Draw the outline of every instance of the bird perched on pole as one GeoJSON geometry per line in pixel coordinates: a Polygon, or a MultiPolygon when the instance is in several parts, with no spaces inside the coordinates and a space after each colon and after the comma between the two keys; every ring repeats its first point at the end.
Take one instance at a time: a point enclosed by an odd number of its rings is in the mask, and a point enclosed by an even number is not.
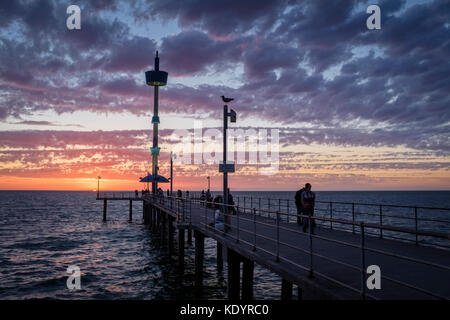
{"type": "Polygon", "coordinates": [[[227,98],[222,95],[221,97],[223,101],[223,102],[227,103],[232,101],[235,99],[231,98],[227,98]]]}

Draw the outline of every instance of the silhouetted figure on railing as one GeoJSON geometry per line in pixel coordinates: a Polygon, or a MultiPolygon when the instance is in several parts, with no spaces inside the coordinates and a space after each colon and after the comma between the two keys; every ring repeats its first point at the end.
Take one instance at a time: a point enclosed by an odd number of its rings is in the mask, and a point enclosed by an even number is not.
{"type": "Polygon", "coordinates": [[[213,200],[213,198],[211,194],[210,189],[207,189],[206,196],[206,200],[208,203],[208,207],[209,207],[213,206],[208,202],[212,202],[213,200]]]}
{"type": "Polygon", "coordinates": [[[301,196],[303,192],[304,190],[305,192],[305,187],[303,187],[295,193],[295,202],[297,209],[297,222],[300,226],[303,223],[301,215],[302,215],[302,203],[301,196]]]}
{"type": "Polygon", "coordinates": [[[309,216],[309,217],[305,219],[303,226],[303,232],[307,232],[306,231],[309,226],[309,223],[311,223],[311,232],[314,233],[315,223],[314,219],[312,218],[314,214],[315,198],[315,193],[311,191],[311,184],[307,183],[305,186],[305,191],[302,192],[301,196],[302,208],[304,214],[309,216]]]}
{"type": "Polygon", "coordinates": [[[228,189],[228,205],[232,206],[233,207],[228,207],[229,210],[228,211],[232,213],[234,215],[236,215],[236,209],[234,205],[235,205],[235,203],[232,195],[229,188],[228,189]]]}
{"type": "Polygon", "coordinates": [[[182,198],[182,191],[181,190],[177,190],[177,198],[182,198]]]}

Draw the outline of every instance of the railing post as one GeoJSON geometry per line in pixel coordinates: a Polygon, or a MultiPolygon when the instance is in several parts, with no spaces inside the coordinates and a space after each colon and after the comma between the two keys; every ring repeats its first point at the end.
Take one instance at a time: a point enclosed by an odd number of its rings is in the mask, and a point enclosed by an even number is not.
{"type": "Polygon", "coordinates": [[[289,211],[290,207],[289,204],[290,202],[288,198],[287,200],[287,222],[289,225],[290,221],[290,209],[289,211]]]}
{"type": "Polygon", "coordinates": [[[277,211],[276,214],[276,229],[277,227],[276,234],[276,239],[277,237],[276,246],[276,262],[278,262],[280,261],[279,256],[279,219],[280,221],[279,215],[279,211],[277,211]]]}
{"type": "Polygon", "coordinates": [[[253,224],[254,228],[253,228],[254,233],[253,250],[254,251],[256,251],[256,208],[254,208],[253,211],[253,224]]]}
{"type": "Polygon", "coordinates": [[[365,300],[365,270],[365,237],[364,222],[360,222],[360,238],[361,258],[361,298],[365,300]]]}
{"type": "Polygon", "coordinates": [[[312,228],[312,222],[313,224],[311,217],[313,216],[309,215],[309,250],[310,260],[309,277],[312,278],[313,276],[313,245],[312,228]]]}
{"type": "Polygon", "coordinates": [[[332,231],[333,227],[333,220],[332,222],[333,216],[333,208],[331,200],[330,202],[330,220],[331,218],[330,223],[330,228],[332,231]]]}
{"type": "MultiPolygon", "coordinates": [[[[205,221],[205,229],[209,228],[208,227],[207,220],[207,206],[205,205],[204,215],[205,221]]],[[[213,220],[214,226],[215,228],[215,223],[214,223],[215,221],[213,220]]]]}
{"type": "Polygon", "coordinates": [[[271,207],[270,198],[268,198],[268,209],[269,213],[268,211],[268,216],[270,219],[270,213],[271,207]]]}
{"type": "Polygon", "coordinates": [[[418,245],[418,221],[417,212],[417,208],[415,205],[414,209],[415,229],[415,244],[418,245]]]}
{"type": "Polygon", "coordinates": [[[352,232],[354,235],[355,231],[355,214],[354,207],[354,203],[352,203],[352,224],[353,222],[352,227],[352,232]]]}
{"type": "Polygon", "coordinates": [[[239,221],[239,210],[236,210],[237,222],[237,242],[239,242],[239,230],[240,226],[239,221]]]}
{"type": "MultiPolygon", "coordinates": [[[[250,201],[251,203],[250,204],[250,208],[253,208],[253,198],[251,195],[250,201]]],[[[244,210],[245,210],[245,209],[244,208],[244,210]]]]}
{"type": "Polygon", "coordinates": [[[281,211],[281,200],[279,197],[278,202],[278,208],[279,206],[278,211],[282,212],[281,211]]]}
{"type": "Polygon", "coordinates": [[[259,215],[261,215],[261,198],[259,198],[259,215]]]}
{"type": "MultiPolygon", "coordinates": [[[[381,227],[383,225],[382,214],[382,205],[379,205],[379,221],[381,227]]],[[[384,229],[380,228],[380,238],[384,237],[383,236],[383,230],[384,229]]]]}

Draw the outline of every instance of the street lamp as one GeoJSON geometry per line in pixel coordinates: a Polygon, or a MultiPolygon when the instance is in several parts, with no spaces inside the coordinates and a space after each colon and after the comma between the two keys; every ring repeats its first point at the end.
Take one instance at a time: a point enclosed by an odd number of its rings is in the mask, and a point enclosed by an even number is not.
{"type": "Polygon", "coordinates": [[[160,123],[158,113],[159,90],[159,86],[165,86],[167,83],[168,73],[164,71],[159,71],[159,62],[158,51],[156,51],[155,62],[154,70],[148,71],[145,72],[146,80],[147,85],[154,86],[154,115],[152,119],[153,129],[153,147],[151,148],[152,160],[152,174],[156,180],[152,184],[152,193],[155,193],[157,188],[157,183],[156,179],[158,171],[158,158],[160,149],[158,146],[158,124],[160,123]]]}
{"type": "MultiPolygon", "coordinates": [[[[232,173],[235,169],[234,167],[234,163],[227,163],[227,137],[228,121],[228,117],[230,117],[230,122],[235,123],[237,116],[234,110],[230,109],[230,112],[228,112],[228,107],[225,103],[224,108],[224,114],[223,118],[224,122],[223,137],[223,163],[222,168],[219,164],[219,172],[223,172],[223,185],[224,207],[226,211],[227,221],[229,216],[228,212],[229,212],[227,205],[228,203],[228,172],[232,173]]],[[[230,102],[234,99],[230,98],[226,98],[222,95],[222,101],[226,103],[230,102]]]]}
{"type": "Polygon", "coordinates": [[[210,190],[210,176],[207,177],[208,182],[208,186],[207,190],[210,190]]]}
{"type": "Polygon", "coordinates": [[[173,159],[177,158],[176,157],[176,153],[175,155],[171,150],[170,157],[170,194],[172,197],[173,193],[173,159]]]}
{"type": "Polygon", "coordinates": [[[97,198],[99,198],[99,181],[101,178],[102,177],[98,176],[98,183],[97,194],[97,198]]]}

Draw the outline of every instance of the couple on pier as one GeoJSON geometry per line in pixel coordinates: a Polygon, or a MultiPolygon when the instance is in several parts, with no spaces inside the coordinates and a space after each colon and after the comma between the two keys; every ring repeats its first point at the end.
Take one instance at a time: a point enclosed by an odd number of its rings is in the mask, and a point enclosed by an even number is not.
{"type": "Polygon", "coordinates": [[[314,215],[315,197],[315,193],[311,191],[311,183],[306,183],[304,188],[302,188],[296,192],[295,197],[295,201],[297,209],[297,222],[299,225],[303,225],[303,232],[307,232],[306,231],[309,225],[309,221],[311,220],[311,232],[314,233],[315,223],[314,219],[310,219],[314,215]],[[310,218],[302,218],[301,215],[306,215],[310,218]]]}

